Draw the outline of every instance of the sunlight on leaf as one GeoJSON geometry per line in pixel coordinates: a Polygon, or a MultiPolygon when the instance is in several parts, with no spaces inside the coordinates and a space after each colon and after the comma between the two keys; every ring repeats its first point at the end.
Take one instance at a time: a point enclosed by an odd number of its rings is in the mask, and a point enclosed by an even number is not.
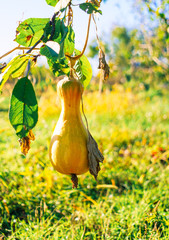
{"type": "Polygon", "coordinates": [[[33,61],[33,57],[30,55],[26,55],[22,54],[24,55],[20,55],[11,60],[3,70],[4,71],[1,75],[0,84],[0,90],[1,90],[6,81],[10,78],[8,77],[16,78],[21,76],[24,72],[27,66],[29,60],[32,59],[33,61]]]}
{"type": "Polygon", "coordinates": [[[50,20],[49,18],[30,18],[28,19],[27,19],[21,23],[20,24],[17,29],[18,34],[16,37],[15,41],[21,45],[27,47],[33,46],[42,36],[44,32],[44,30],[47,24],[50,20]]]}
{"type": "MultiPolygon", "coordinates": [[[[81,83],[83,84],[84,88],[86,88],[90,82],[90,81],[92,77],[92,69],[91,65],[89,61],[85,55],[84,55],[78,60],[77,60],[75,65],[74,68],[76,72],[78,78],[81,83]]],[[[80,51],[75,49],[75,54],[78,55],[80,54],[80,51]]]]}
{"type": "Polygon", "coordinates": [[[46,0],[47,4],[54,7],[57,3],[59,0],[46,0]]]}
{"type": "Polygon", "coordinates": [[[27,77],[25,77],[17,81],[12,93],[10,109],[9,113],[9,117],[11,124],[14,128],[16,132],[17,136],[21,138],[26,137],[30,129],[34,128],[38,120],[38,108],[37,101],[33,87],[30,81],[27,77]]]}

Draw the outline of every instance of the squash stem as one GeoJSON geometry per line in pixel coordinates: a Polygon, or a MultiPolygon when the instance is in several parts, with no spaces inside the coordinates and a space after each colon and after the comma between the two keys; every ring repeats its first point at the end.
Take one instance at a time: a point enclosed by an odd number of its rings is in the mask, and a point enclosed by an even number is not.
{"type": "Polygon", "coordinates": [[[74,185],[71,187],[76,188],[78,187],[78,179],[76,174],[71,174],[71,180],[73,184],[74,185]]]}

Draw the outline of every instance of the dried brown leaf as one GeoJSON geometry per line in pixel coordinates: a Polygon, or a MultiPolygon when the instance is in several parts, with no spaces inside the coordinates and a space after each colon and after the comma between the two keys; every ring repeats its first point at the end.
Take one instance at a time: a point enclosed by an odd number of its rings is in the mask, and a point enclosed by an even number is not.
{"type": "Polygon", "coordinates": [[[103,50],[100,48],[99,49],[99,65],[98,69],[102,69],[100,70],[104,73],[102,74],[103,76],[103,80],[106,81],[109,77],[110,70],[108,69],[110,69],[107,63],[105,58],[105,54],[103,50]]]}
{"type": "Polygon", "coordinates": [[[78,186],[78,179],[76,174],[71,174],[71,180],[73,184],[73,188],[77,188],[78,186]]]}
{"type": "Polygon", "coordinates": [[[35,137],[32,131],[33,130],[29,130],[28,136],[24,137],[21,139],[19,139],[20,147],[21,147],[21,151],[26,157],[26,155],[28,152],[30,148],[31,139],[33,142],[35,139],[35,137]]]}
{"type": "Polygon", "coordinates": [[[91,0],[88,2],[93,3],[98,7],[100,7],[100,4],[102,0],[91,0]]]}
{"type": "Polygon", "coordinates": [[[87,146],[88,152],[89,168],[90,173],[94,176],[97,181],[98,172],[100,171],[100,164],[98,163],[103,162],[104,158],[99,149],[98,150],[98,146],[96,142],[88,130],[89,137],[88,138],[87,146]]]}

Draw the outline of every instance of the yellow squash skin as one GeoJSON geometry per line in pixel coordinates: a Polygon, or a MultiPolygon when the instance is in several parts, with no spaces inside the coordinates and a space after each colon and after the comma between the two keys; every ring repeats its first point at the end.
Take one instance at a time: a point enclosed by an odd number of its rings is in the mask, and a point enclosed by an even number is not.
{"type": "Polygon", "coordinates": [[[61,99],[62,110],[60,116],[53,133],[51,140],[49,152],[50,159],[55,170],[63,174],[74,174],[79,175],[87,172],[89,168],[88,163],[87,148],[87,144],[88,134],[81,117],[80,108],[81,95],[83,91],[83,88],[81,83],[77,81],[73,78],[69,78],[69,80],[66,76],[63,80],[59,81],[57,88],[57,91],[61,99]]]}

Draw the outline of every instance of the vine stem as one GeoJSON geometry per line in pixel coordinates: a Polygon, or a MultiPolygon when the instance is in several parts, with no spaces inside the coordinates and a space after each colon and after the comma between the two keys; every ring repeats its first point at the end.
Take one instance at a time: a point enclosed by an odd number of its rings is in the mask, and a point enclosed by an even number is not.
{"type": "Polygon", "coordinates": [[[82,51],[79,55],[75,56],[65,55],[70,61],[70,67],[73,68],[73,65],[74,67],[76,61],[83,55],[86,49],[88,41],[89,35],[90,26],[91,20],[91,13],[89,16],[88,25],[86,38],[84,46],[82,51]]]}
{"type": "Polygon", "coordinates": [[[96,21],[93,14],[92,15],[93,21],[95,25],[96,32],[96,36],[99,47],[100,49],[100,41],[98,35],[98,30],[97,26],[96,21]]]}
{"type": "Polygon", "coordinates": [[[27,54],[31,52],[31,51],[35,49],[36,46],[40,43],[44,36],[43,34],[42,36],[30,49],[26,52],[27,54]]]}

